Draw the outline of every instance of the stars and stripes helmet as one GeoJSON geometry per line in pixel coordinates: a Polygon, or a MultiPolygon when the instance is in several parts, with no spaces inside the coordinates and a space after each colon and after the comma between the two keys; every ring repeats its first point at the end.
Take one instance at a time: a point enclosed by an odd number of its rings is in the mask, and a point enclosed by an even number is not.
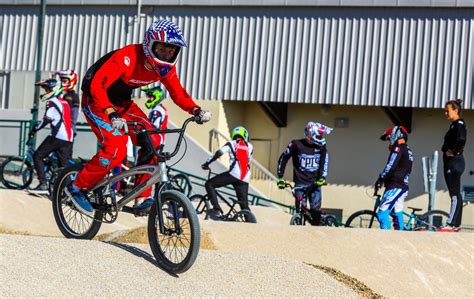
{"type": "Polygon", "coordinates": [[[309,121],[311,122],[308,122],[305,128],[305,135],[308,141],[311,143],[319,145],[325,145],[326,141],[324,137],[325,134],[330,134],[333,129],[322,124],[317,122],[309,121]]]}
{"type": "Polygon", "coordinates": [[[74,90],[77,84],[78,78],[77,72],[76,74],[74,70],[67,69],[69,70],[56,71],[56,75],[58,75],[60,79],[65,78],[69,79],[69,82],[67,83],[62,83],[61,81],[61,87],[62,85],[64,91],[73,90],[74,90]]]}
{"type": "Polygon", "coordinates": [[[143,44],[143,49],[148,61],[153,67],[156,72],[161,76],[165,76],[176,63],[182,47],[187,47],[186,42],[180,29],[177,25],[170,21],[162,19],[154,22],[145,33],[143,44]],[[167,61],[160,59],[153,50],[153,45],[158,42],[159,42],[176,46],[177,48],[173,56],[167,61]]]}
{"type": "Polygon", "coordinates": [[[40,96],[41,101],[45,101],[51,99],[49,98],[55,97],[61,94],[62,90],[62,89],[61,85],[59,81],[53,78],[48,79],[40,81],[35,83],[36,86],[39,86],[45,90],[45,93],[40,96]]]}

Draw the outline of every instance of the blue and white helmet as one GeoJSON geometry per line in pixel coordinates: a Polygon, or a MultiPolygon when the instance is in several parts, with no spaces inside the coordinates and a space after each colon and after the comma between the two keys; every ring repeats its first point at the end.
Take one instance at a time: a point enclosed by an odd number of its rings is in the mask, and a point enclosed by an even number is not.
{"type": "Polygon", "coordinates": [[[305,128],[305,135],[308,141],[311,143],[319,145],[325,145],[326,141],[324,137],[325,134],[330,134],[333,129],[322,124],[317,122],[313,122],[312,121],[308,122],[305,128]]]}
{"type": "Polygon", "coordinates": [[[145,33],[143,43],[143,49],[148,61],[159,75],[163,76],[176,64],[181,48],[187,46],[185,40],[179,27],[175,24],[173,22],[162,19],[154,22],[145,33]],[[169,61],[164,61],[159,59],[152,49],[155,42],[159,42],[173,45],[178,47],[173,56],[169,61]]]}

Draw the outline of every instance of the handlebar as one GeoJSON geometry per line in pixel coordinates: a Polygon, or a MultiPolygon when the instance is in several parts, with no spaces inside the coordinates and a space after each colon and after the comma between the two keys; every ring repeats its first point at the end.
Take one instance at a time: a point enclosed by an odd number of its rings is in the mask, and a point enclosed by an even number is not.
{"type": "Polygon", "coordinates": [[[218,173],[213,172],[210,166],[209,165],[207,169],[203,169],[203,170],[207,170],[208,172],[208,180],[210,179],[212,175],[218,175],[218,173]]]}
{"type": "Polygon", "coordinates": [[[146,142],[153,148],[154,152],[153,154],[158,157],[158,161],[163,162],[172,158],[178,153],[181,143],[184,138],[184,134],[187,127],[190,122],[198,122],[200,117],[193,116],[185,120],[181,128],[177,129],[171,129],[161,130],[157,129],[147,130],[145,125],[141,122],[137,121],[127,122],[127,125],[132,127],[137,133],[144,133],[146,142]],[[158,151],[155,147],[150,137],[151,134],[167,134],[170,133],[179,133],[178,141],[174,150],[172,153],[166,152],[162,152],[162,146],[158,151]]]}
{"type": "MultiPolygon", "coordinates": [[[[284,188],[287,188],[288,187],[293,190],[302,190],[309,189],[314,186],[313,184],[307,187],[296,187],[296,186],[291,184],[287,182],[285,182],[284,188]]],[[[327,186],[327,183],[324,183],[323,186],[327,186]]]]}

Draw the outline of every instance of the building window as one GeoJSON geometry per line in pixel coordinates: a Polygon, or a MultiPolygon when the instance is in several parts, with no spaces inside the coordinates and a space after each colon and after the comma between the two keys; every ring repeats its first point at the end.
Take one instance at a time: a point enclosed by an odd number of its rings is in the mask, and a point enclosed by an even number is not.
{"type": "Polygon", "coordinates": [[[8,87],[9,77],[10,73],[7,71],[0,71],[0,109],[7,109],[8,107],[8,87]]]}

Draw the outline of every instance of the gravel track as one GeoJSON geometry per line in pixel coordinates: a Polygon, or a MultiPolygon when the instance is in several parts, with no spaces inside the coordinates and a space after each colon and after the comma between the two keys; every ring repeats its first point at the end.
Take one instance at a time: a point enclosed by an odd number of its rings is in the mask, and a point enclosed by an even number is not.
{"type": "Polygon", "coordinates": [[[1,250],[0,255],[1,266],[0,297],[122,297],[155,297],[159,296],[184,297],[198,296],[239,297],[335,297],[354,298],[358,297],[353,291],[323,272],[302,263],[271,256],[242,253],[234,253],[202,250],[194,266],[187,272],[178,276],[170,275],[156,267],[147,245],[126,244],[13,235],[0,235],[1,250]]]}

